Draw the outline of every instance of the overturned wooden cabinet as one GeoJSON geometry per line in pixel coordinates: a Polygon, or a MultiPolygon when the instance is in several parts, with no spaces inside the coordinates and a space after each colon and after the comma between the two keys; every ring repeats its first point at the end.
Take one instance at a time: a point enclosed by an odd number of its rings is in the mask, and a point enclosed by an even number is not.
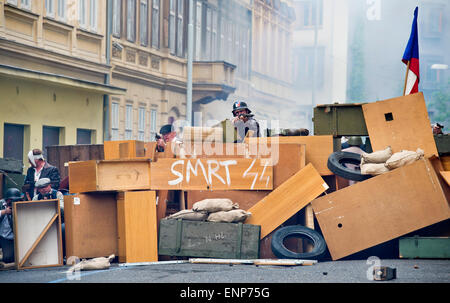
{"type": "Polygon", "coordinates": [[[92,258],[106,256],[113,254],[117,255],[118,251],[117,238],[117,214],[116,193],[108,192],[110,193],[93,193],[70,195],[65,196],[64,201],[65,232],[66,254],[68,261],[71,257],[80,258],[92,258]]]}
{"type": "Polygon", "coordinates": [[[116,191],[141,190],[150,189],[150,168],[151,160],[147,159],[132,159],[128,160],[97,160],[73,162],[69,162],[69,178],[70,182],[69,189],[71,193],[78,193],[100,191],[116,191]]]}
{"type": "Polygon", "coordinates": [[[156,195],[155,191],[128,191],[117,193],[118,247],[119,262],[131,263],[140,262],[149,262],[158,261],[157,240],[157,223],[156,200],[156,195]]]}

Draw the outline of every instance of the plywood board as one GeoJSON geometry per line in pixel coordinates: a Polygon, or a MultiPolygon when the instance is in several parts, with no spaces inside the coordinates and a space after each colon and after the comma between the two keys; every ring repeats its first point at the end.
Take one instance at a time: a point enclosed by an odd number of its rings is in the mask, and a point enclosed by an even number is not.
{"type": "Polygon", "coordinates": [[[273,144],[287,144],[292,143],[303,144],[306,146],[305,157],[305,162],[306,164],[310,163],[314,165],[319,174],[323,176],[332,175],[333,173],[328,169],[327,164],[328,158],[333,152],[333,136],[282,136],[278,137],[258,138],[250,138],[245,140],[250,144],[266,144],[263,142],[267,142],[273,144]]]}
{"type": "Polygon", "coordinates": [[[439,158],[441,159],[440,160],[442,164],[443,168],[443,170],[448,171],[450,171],[450,156],[443,156],[439,158]]]}
{"type": "Polygon", "coordinates": [[[62,245],[61,222],[59,204],[59,200],[54,200],[48,200],[15,202],[13,205],[15,241],[15,260],[17,268],[21,269],[41,267],[63,266],[62,245]]]}
{"type": "Polygon", "coordinates": [[[406,234],[449,218],[450,214],[449,205],[434,169],[428,159],[422,159],[411,164],[353,185],[316,199],[312,203],[313,209],[333,260],[339,259],[406,234]]]}
{"type": "Polygon", "coordinates": [[[362,106],[363,112],[373,151],[384,150],[387,146],[391,146],[393,153],[403,150],[408,150],[415,151],[420,147],[425,153],[425,157],[429,157],[433,155],[438,155],[436,144],[432,133],[431,124],[428,115],[423,93],[420,92],[415,94],[364,104],[362,106]]]}
{"type": "Polygon", "coordinates": [[[450,185],[450,171],[440,171],[441,176],[443,177],[449,187],[450,185]]]}
{"type": "Polygon", "coordinates": [[[129,191],[117,193],[118,238],[119,262],[124,262],[128,263],[135,262],[153,262],[158,261],[158,245],[156,199],[156,195],[155,191],[129,191]]]}
{"type": "Polygon", "coordinates": [[[68,195],[64,196],[65,243],[66,243],[66,257],[91,258],[106,256],[113,254],[118,255],[117,238],[117,214],[116,195],[113,193],[91,193],[87,194],[68,195]]]}
{"type": "Polygon", "coordinates": [[[263,238],[288,219],[308,204],[319,195],[329,188],[318,172],[312,164],[308,164],[302,169],[269,194],[249,210],[252,214],[245,222],[247,224],[261,225],[261,239],[263,238]]]}
{"type": "Polygon", "coordinates": [[[186,159],[170,159],[162,158],[151,164],[151,189],[156,190],[229,190],[233,189],[252,190],[271,190],[273,187],[273,180],[272,167],[268,159],[212,159],[208,158],[186,159]]]}
{"type": "Polygon", "coordinates": [[[143,157],[145,156],[145,144],[143,141],[133,140],[121,140],[117,141],[104,141],[104,156],[105,160],[128,159],[143,157]]]}

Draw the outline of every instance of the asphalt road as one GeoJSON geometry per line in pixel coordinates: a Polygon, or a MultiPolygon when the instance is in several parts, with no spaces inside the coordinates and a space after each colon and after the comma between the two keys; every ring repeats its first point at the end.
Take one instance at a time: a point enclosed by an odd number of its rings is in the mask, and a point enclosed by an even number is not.
{"type": "Polygon", "coordinates": [[[0,271],[0,283],[135,283],[450,283],[450,260],[393,259],[391,260],[380,260],[380,264],[364,260],[335,261],[321,262],[308,266],[271,266],[208,264],[157,264],[138,266],[120,266],[116,263],[112,263],[111,267],[106,270],[83,271],[72,274],[67,273],[68,266],[63,267],[17,270],[6,270],[0,271]],[[372,281],[368,279],[367,274],[373,265],[387,266],[397,269],[397,278],[389,281],[372,281]]]}

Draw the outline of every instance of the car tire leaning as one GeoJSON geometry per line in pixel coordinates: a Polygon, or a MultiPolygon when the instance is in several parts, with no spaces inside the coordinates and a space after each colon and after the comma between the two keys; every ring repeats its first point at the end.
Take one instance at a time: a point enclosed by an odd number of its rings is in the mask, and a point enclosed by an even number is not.
{"type": "Polygon", "coordinates": [[[346,163],[356,165],[360,165],[361,159],[361,155],[356,153],[346,152],[339,151],[341,152],[335,152],[330,155],[328,159],[327,165],[328,169],[334,173],[334,174],[346,179],[356,181],[363,181],[372,177],[371,175],[367,175],[361,174],[360,170],[354,170],[345,166],[346,163]]]}

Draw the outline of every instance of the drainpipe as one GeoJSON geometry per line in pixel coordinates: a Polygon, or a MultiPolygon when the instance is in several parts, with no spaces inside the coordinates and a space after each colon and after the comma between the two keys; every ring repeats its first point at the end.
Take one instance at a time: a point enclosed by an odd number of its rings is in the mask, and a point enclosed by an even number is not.
{"type": "Polygon", "coordinates": [[[194,35],[193,26],[193,0],[189,0],[189,13],[188,36],[188,41],[187,64],[187,95],[186,110],[186,114],[188,126],[192,126],[192,78],[193,56],[193,33],[194,35]]]}
{"type": "MultiPolygon", "coordinates": [[[[111,51],[111,38],[112,16],[112,0],[106,0],[106,8],[107,12],[106,17],[106,58],[106,64],[109,66],[111,63],[110,57],[111,51]]],[[[109,105],[109,95],[104,94],[103,99],[103,141],[107,141],[110,140],[109,123],[110,112],[109,105]]],[[[109,71],[105,75],[104,82],[106,85],[110,85],[110,78],[111,76],[109,71]]]]}

